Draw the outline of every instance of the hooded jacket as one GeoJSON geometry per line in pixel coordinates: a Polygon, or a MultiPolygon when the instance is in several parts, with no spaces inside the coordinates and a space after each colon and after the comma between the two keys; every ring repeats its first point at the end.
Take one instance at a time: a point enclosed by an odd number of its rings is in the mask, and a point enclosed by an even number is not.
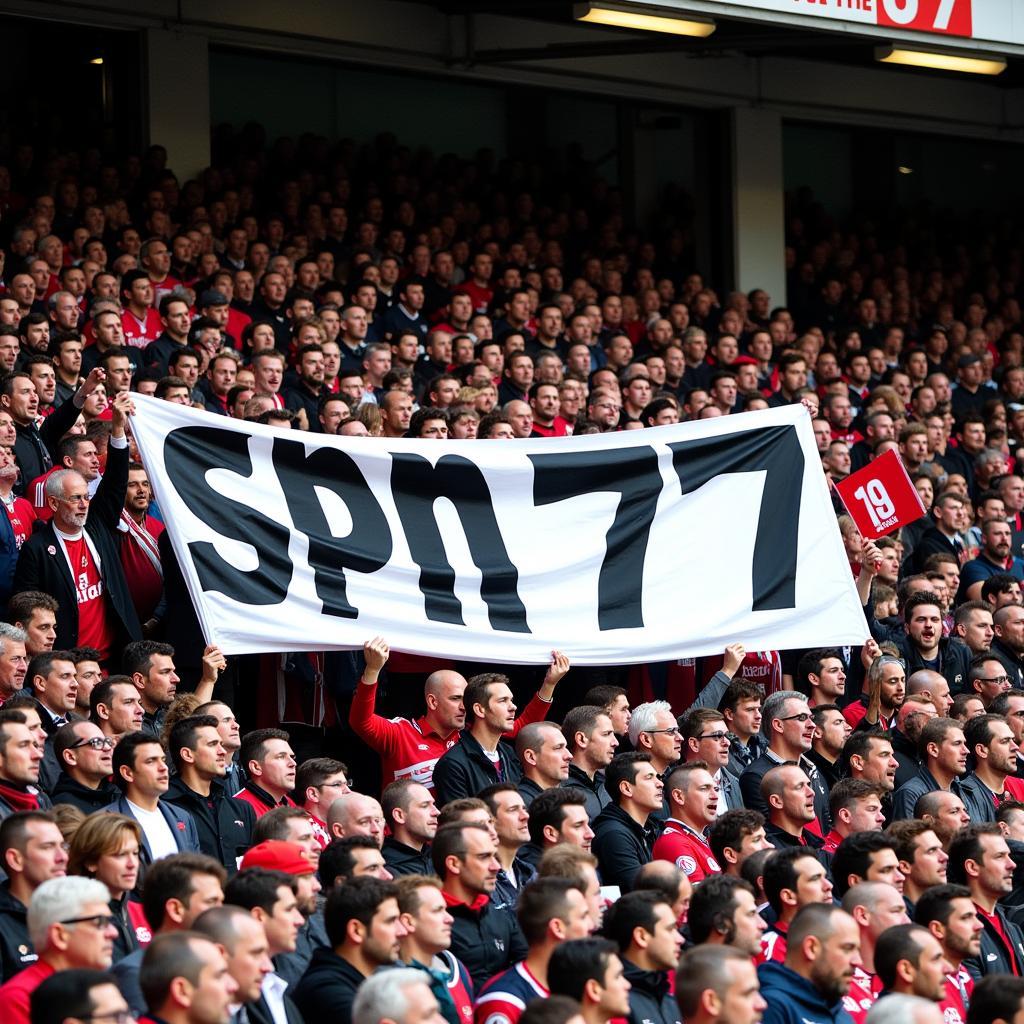
{"type": "Polygon", "coordinates": [[[762,1018],[762,1024],[852,1024],[853,1019],[844,1007],[842,1000],[832,1004],[827,1003],[822,995],[811,983],[796,972],[779,963],[769,962],[758,966],[757,972],[761,987],[761,994],[768,1004],[762,1018]]]}
{"type": "Polygon", "coordinates": [[[453,919],[450,951],[463,963],[470,975],[475,990],[479,991],[486,981],[526,957],[528,947],[512,912],[496,910],[487,895],[481,895],[470,906],[443,892],[448,911],[453,919]]]}
{"type": "Polygon", "coordinates": [[[563,788],[579,789],[584,795],[586,800],[585,809],[592,824],[598,816],[612,801],[604,785],[605,772],[597,770],[592,781],[585,771],[574,764],[570,764],[568,779],[561,784],[563,788]]]}
{"type": "Polygon", "coordinates": [[[652,860],[657,830],[652,825],[642,826],[616,804],[609,804],[592,824],[595,834],[592,844],[592,852],[598,858],[601,878],[604,885],[618,886],[623,893],[631,891],[638,869],[652,860]]]}
{"type": "Polygon", "coordinates": [[[965,959],[962,964],[976,982],[983,977],[993,974],[1024,975],[1024,931],[1009,919],[1003,907],[996,904],[995,912],[1013,949],[1011,961],[1011,953],[987,918],[979,913],[978,917],[983,926],[979,956],[965,959]]]}
{"type": "Polygon", "coordinates": [[[676,1000],[670,992],[668,971],[647,971],[623,958],[624,975],[630,984],[629,1001],[630,1012],[628,1018],[629,1024],[680,1024],[681,1016],[676,1000]]]}

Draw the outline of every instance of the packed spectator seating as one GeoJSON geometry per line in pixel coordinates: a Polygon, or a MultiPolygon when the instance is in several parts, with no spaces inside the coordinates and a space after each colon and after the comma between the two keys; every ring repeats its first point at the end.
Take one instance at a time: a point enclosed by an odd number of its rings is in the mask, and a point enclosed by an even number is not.
{"type": "Polygon", "coordinates": [[[1019,252],[1000,238],[933,236],[911,217],[841,229],[804,197],[794,197],[789,219],[788,296],[721,291],[694,268],[686,197],[668,195],[656,233],[626,223],[623,198],[580,160],[415,154],[387,135],[366,146],[308,138],[267,146],[252,128],[215,133],[213,165],[195,180],[178,181],[161,146],[123,160],[21,149],[0,171],[0,498],[0,858],[0,1020],[7,1024],[146,1019],[167,1024],[609,1024],[667,1024],[1019,1020],[1024,1013],[1024,497],[1024,359],[1019,252]],[[877,543],[864,539],[836,496],[837,523],[872,638],[861,647],[751,651],[732,643],[718,657],[584,672],[560,651],[540,674],[392,653],[386,637],[367,638],[363,651],[228,657],[204,641],[128,423],[135,393],[270,426],[346,436],[479,440],[613,433],[803,403],[830,485],[895,450],[928,513],[877,543]]]}

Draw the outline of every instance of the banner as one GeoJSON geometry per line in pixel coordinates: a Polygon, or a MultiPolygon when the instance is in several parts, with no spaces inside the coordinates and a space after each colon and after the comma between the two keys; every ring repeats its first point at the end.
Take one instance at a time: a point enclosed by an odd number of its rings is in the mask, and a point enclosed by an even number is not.
{"type": "Polygon", "coordinates": [[[379,633],[398,651],[496,663],[548,663],[552,649],[564,650],[576,665],[643,663],[712,654],[737,641],[754,650],[861,644],[868,634],[832,509],[807,413],[799,406],[651,429],[569,438],[504,441],[399,440],[328,436],[251,424],[140,396],[131,425],[205,634],[227,654],[355,648],[379,633]]]}

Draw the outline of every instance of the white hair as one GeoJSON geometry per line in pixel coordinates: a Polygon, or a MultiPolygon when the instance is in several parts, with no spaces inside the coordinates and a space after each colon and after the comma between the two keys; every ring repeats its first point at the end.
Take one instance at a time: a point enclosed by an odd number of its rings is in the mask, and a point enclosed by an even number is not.
{"type": "Polygon", "coordinates": [[[64,498],[64,485],[70,476],[78,477],[82,476],[75,470],[66,468],[58,470],[47,477],[44,487],[45,495],[49,497],[64,498]]]}
{"type": "Polygon", "coordinates": [[[106,885],[96,880],[78,876],[64,876],[45,881],[33,893],[27,910],[27,927],[30,939],[36,952],[41,955],[48,948],[47,935],[52,925],[78,917],[87,903],[107,905],[111,897],[106,885]]]}
{"type": "Polygon", "coordinates": [[[4,622],[0,622],[0,653],[6,653],[6,643],[10,641],[24,644],[27,643],[27,635],[25,631],[9,623],[4,622]]]}
{"type": "Polygon", "coordinates": [[[412,985],[421,984],[429,987],[429,976],[424,971],[414,968],[393,968],[378,972],[372,975],[361,984],[352,1007],[352,1024],[377,1024],[385,1018],[402,1024],[407,1018],[410,1008],[406,992],[412,985]]]}
{"type": "Polygon", "coordinates": [[[882,997],[872,1006],[867,1015],[865,1024],[925,1024],[937,1018],[937,1003],[915,995],[894,993],[882,997]]]}
{"type": "Polygon", "coordinates": [[[649,732],[657,728],[657,716],[664,711],[672,715],[672,708],[669,702],[662,700],[658,700],[642,704],[633,709],[628,730],[629,740],[634,748],[638,749],[638,737],[641,732],[649,732]]]}

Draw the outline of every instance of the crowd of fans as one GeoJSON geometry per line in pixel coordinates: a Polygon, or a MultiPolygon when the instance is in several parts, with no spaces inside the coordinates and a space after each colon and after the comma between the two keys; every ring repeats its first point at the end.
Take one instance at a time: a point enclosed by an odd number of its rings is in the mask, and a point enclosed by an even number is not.
{"type": "Polygon", "coordinates": [[[160,148],[114,165],[93,152],[42,159],[25,145],[0,170],[0,499],[0,590],[8,613],[0,631],[0,1014],[5,1024],[149,1020],[166,1024],[609,1024],[1012,1022],[1024,1015],[1024,483],[1016,453],[1024,437],[1024,336],[1017,296],[1020,260],[991,246],[953,247],[864,230],[844,235],[813,217],[792,218],[788,297],[717,292],[691,267],[684,219],[652,238],[624,223],[619,195],[570,162],[563,177],[526,162],[414,155],[385,137],[365,149],[308,139],[263,153],[246,137],[218,140],[216,164],[198,179],[179,183],[160,148]],[[732,644],[719,657],[637,668],[616,684],[577,686],[563,715],[553,714],[558,692],[583,674],[559,651],[521,712],[506,674],[394,653],[379,636],[355,654],[276,654],[239,665],[204,643],[127,422],[135,393],[275,426],[356,437],[506,439],[639,429],[802,402],[811,412],[823,472],[834,482],[894,449],[908,470],[928,515],[877,543],[866,541],[836,499],[838,522],[872,638],[860,648],[757,652],[732,644]],[[384,683],[417,711],[388,718],[384,683]],[[366,781],[349,770],[374,759],[366,781]]]}

